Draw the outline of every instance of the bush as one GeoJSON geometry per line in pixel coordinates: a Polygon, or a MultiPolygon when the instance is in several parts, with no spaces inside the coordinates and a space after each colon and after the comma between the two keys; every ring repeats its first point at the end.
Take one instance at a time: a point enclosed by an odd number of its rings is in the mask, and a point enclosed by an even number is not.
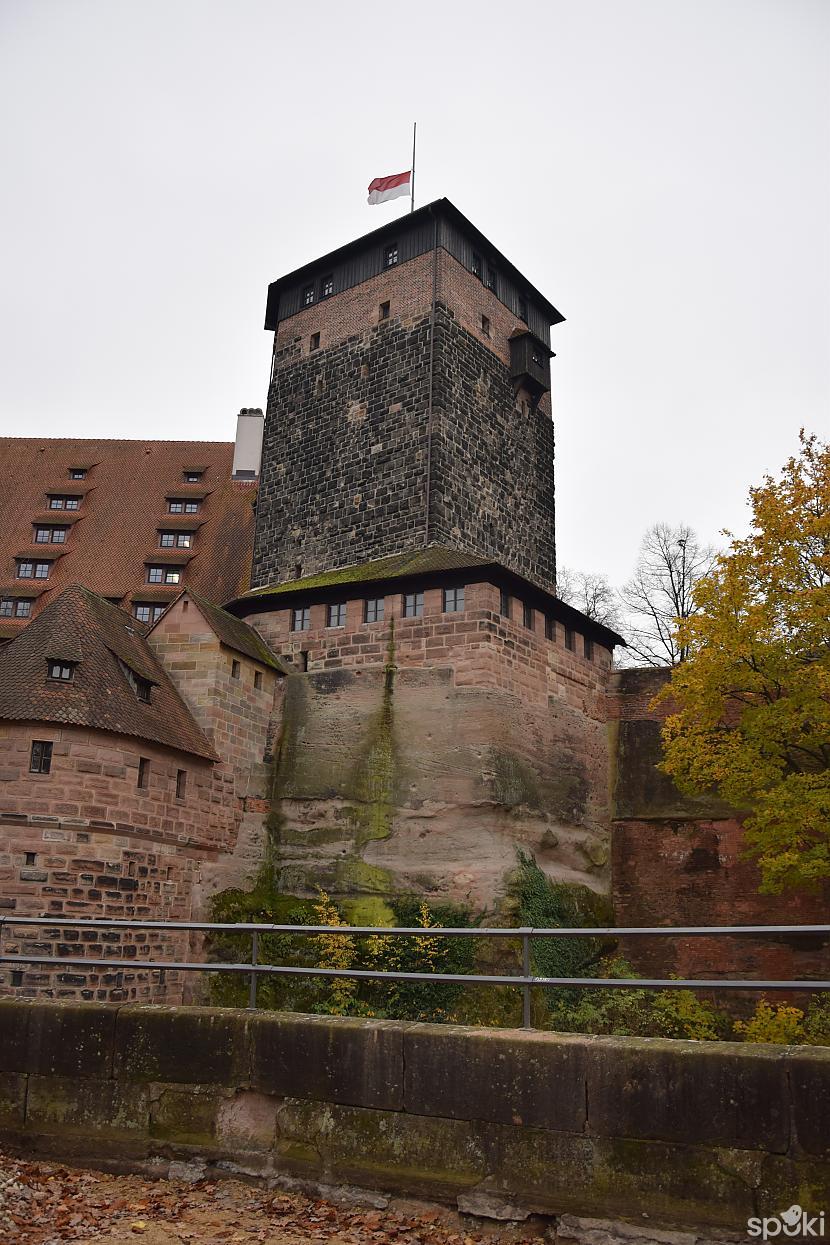
{"type": "Polygon", "coordinates": [[[743,1036],[744,1041],[757,1043],[799,1044],[805,1040],[805,1032],[802,1024],[805,1014],[801,1009],[787,1005],[772,1005],[765,997],[757,1003],[753,1016],[747,1021],[736,1020],[733,1026],[734,1032],[743,1036]]]}

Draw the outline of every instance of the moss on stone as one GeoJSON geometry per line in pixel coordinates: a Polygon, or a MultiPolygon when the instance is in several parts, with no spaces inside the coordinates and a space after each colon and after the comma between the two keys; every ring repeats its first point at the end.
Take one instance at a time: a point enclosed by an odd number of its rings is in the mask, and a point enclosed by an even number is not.
{"type": "Polygon", "coordinates": [[[491,748],[489,752],[489,769],[492,775],[491,779],[494,796],[497,802],[510,807],[521,805],[536,809],[542,809],[542,801],[536,776],[530,765],[512,753],[491,748]]]}

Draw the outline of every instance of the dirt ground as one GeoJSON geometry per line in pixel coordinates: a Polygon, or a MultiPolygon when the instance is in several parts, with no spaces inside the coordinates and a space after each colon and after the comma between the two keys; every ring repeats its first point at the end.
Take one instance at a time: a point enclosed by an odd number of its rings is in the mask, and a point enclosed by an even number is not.
{"type": "Polygon", "coordinates": [[[0,1245],[60,1245],[64,1242],[94,1242],[98,1245],[352,1245],[506,1245],[540,1245],[546,1238],[525,1228],[485,1228],[448,1211],[416,1203],[397,1203],[384,1210],[318,1200],[300,1194],[267,1190],[232,1180],[187,1182],[107,1174],[40,1162],[27,1162],[0,1154],[0,1245]]]}

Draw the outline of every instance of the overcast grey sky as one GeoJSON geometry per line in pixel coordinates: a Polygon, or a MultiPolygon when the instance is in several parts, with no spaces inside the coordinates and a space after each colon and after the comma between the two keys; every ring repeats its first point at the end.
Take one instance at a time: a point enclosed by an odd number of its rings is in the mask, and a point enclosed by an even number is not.
{"type": "Polygon", "coordinates": [[[744,522],[746,488],[794,451],[800,425],[827,435],[830,380],[830,4],[825,0],[558,0],[520,5],[424,0],[420,4],[187,0],[0,0],[0,248],[0,432],[17,435],[232,439],[238,407],[265,404],[271,344],[262,328],[267,281],[403,212],[408,202],[366,205],[369,178],[408,168],[413,117],[418,119],[417,202],[448,195],[568,317],[553,333],[553,397],[557,439],[557,526],[561,560],[620,579],[629,573],[643,529],[656,520],[689,521],[706,537],[744,522]]]}

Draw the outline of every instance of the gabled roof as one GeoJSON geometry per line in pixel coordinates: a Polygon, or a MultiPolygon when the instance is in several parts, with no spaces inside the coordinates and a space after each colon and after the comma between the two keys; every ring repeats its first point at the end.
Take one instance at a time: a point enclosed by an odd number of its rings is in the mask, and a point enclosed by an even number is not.
{"type": "MultiPolygon", "coordinates": [[[[190,589],[184,589],[175,600],[188,597],[192,600],[221,643],[227,647],[283,674],[293,673],[271,650],[262,638],[250,625],[219,607],[214,605],[190,589]]],[[[162,624],[161,616],[147,632],[148,637],[156,627],[162,624]]]]}
{"type": "Polygon", "coordinates": [[[72,585],[46,606],[38,616],[0,652],[0,718],[79,725],[143,739],[212,760],[219,759],[146,640],[141,627],[125,611],[79,585],[72,585]],[[47,662],[51,659],[76,664],[71,682],[52,682],[47,679],[47,662]],[[123,665],[152,684],[150,703],[140,702],[127,678],[123,665]]]}

